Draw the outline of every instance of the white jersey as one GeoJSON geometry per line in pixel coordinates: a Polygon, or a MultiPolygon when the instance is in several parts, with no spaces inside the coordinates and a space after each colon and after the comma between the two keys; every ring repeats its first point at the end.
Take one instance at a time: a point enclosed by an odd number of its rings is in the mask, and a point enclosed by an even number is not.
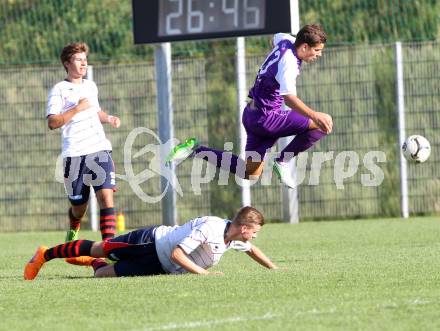
{"type": "MultiPolygon", "coordinates": [[[[280,95],[286,95],[291,94],[296,95],[296,80],[300,73],[300,69],[301,67],[296,56],[291,48],[286,50],[284,54],[281,58],[278,63],[278,71],[275,77],[280,85],[280,95]]],[[[273,38],[275,47],[277,47],[280,42],[285,41],[289,41],[293,46],[296,38],[289,34],[283,33],[276,33],[273,38]]]]}
{"type": "Polygon", "coordinates": [[[87,98],[91,107],[74,115],[72,119],[61,127],[62,149],[62,157],[69,157],[80,156],[102,151],[112,149],[110,141],[106,138],[103,127],[100,121],[98,114],[100,107],[98,100],[98,90],[95,83],[84,78],[82,84],[75,84],[68,81],[62,81],[56,84],[49,93],[46,116],[61,114],[76,106],[81,98],[87,98]]]}
{"type": "Polygon", "coordinates": [[[168,227],[170,226],[159,226],[155,232],[155,239],[157,254],[164,270],[170,273],[186,273],[187,271],[179,265],[171,261],[170,257],[174,248],[178,246],[183,249],[192,261],[199,266],[206,269],[218,263],[224,252],[231,248],[240,251],[250,251],[252,246],[250,242],[232,241],[227,244],[224,241],[224,236],[227,225],[231,221],[212,216],[204,216],[190,221],[180,226],[168,227]]]}

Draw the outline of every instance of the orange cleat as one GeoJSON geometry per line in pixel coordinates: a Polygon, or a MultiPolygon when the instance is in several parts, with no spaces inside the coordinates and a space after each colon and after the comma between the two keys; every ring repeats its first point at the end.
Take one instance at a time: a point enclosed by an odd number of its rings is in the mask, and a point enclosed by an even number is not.
{"type": "Polygon", "coordinates": [[[81,257],[76,257],[66,258],[65,261],[70,264],[82,266],[91,266],[93,261],[95,260],[95,258],[87,256],[79,256],[81,257]]]}
{"type": "Polygon", "coordinates": [[[45,246],[40,246],[37,250],[34,255],[31,259],[26,265],[24,271],[24,279],[27,280],[33,280],[38,274],[42,266],[43,266],[46,261],[44,256],[45,252],[49,249],[45,246]]]}

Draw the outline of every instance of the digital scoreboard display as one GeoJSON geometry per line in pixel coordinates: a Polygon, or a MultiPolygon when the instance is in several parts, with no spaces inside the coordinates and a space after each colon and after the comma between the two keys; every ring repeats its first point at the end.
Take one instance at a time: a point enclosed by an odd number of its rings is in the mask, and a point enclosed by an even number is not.
{"type": "Polygon", "coordinates": [[[166,0],[132,0],[133,6],[134,39],[136,44],[147,43],[155,43],[173,41],[218,38],[270,34],[278,32],[291,32],[290,0],[166,0]]]}

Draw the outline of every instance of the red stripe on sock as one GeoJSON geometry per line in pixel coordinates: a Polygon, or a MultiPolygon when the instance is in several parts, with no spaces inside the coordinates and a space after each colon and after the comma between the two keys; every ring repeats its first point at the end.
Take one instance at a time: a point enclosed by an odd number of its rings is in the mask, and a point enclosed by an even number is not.
{"type": "Polygon", "coordinates": [[[66,257],[72,257],[73,255],[73,251],[72,247],[74,242],[73,241],[68,244],[66,257]]]}
{"type": "Polygon", "coordinates": [[[84,240],[79,240],[75,242],[77,243],[76,244],[74,248],[75,254],[77,256],[79,256],[79,248],[81,244],[83,241],[84,240]]]}
{"type": "Polygon", "coordinates": [[[70,221],[70,229],[73,230],[79,230],[80,228],[80,221],[76,222],[74,222],[70,221]]]}
{"type": "Polygon", "coordinates": [[[55,247],[54,246],[53,253],[55,258],[58,258],[59,256],[59,252],[58,252],[60,248],[60,246],[61,246],[63,245],[59,245],[55,247]]]}
{"type": "Polygon", "coordinates": [[[117,217],[113,214],[114,215],[110,215],[104,216],[105,215],[100,216],[100,220],[115,220],[116,218],[117,217]]]}
{"type": "Polygon", "coordinates": [[[100,222],[100,227],[107,226],[115,226],[116,223],[113,221],[108,221],[106,222],[100,222]]]}

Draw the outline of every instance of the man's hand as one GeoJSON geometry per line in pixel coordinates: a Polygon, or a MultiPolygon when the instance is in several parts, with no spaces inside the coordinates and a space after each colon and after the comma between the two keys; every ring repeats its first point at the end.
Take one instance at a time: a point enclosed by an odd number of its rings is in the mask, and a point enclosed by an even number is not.
{"type": "Polygon", "coordinates": [[[107,119],[109,124],[113,127],[115,128],[119,128],[121,123],[120,118],[116,116],[108,115],[108,119],[107,119]]]}
{"type": "Polygon", "coordinates": [[[330,134],[332,130],[333,125],[332,118],[331,116],[325,113],[318,112],[314,112],[311,116],[311,118],[316,125],[317,125],[320,130],[328,134],[330,134]]]}
{"type": "Polygon", "coordinates": [[[80,112],[85,110],[91,107],[91,106],[87,98],[81,98],[75,108],[76,108],[77,112],[80,112]]]}
{"type": "Polygon", "coordinates": [[[170,258],[172,262],[173,262],[179,265],[186,270],[191,273],[197,274],[206,275],[210,274],[210,272],[199,266],[191,260],[185,252],[180,246],[176,246],[172,251],[170,258]]]}
{"type": "Polygon", "coordinates": [[[48,121],[48,126],[51,130],[56,129],[61,127],[70,121],[76,114],[85,110],[91,107],[91,106],[87,98],[81,98],[76,106],[73,107],[61,114],[57,114],[49,115],[47,119],[48,121]]]}

